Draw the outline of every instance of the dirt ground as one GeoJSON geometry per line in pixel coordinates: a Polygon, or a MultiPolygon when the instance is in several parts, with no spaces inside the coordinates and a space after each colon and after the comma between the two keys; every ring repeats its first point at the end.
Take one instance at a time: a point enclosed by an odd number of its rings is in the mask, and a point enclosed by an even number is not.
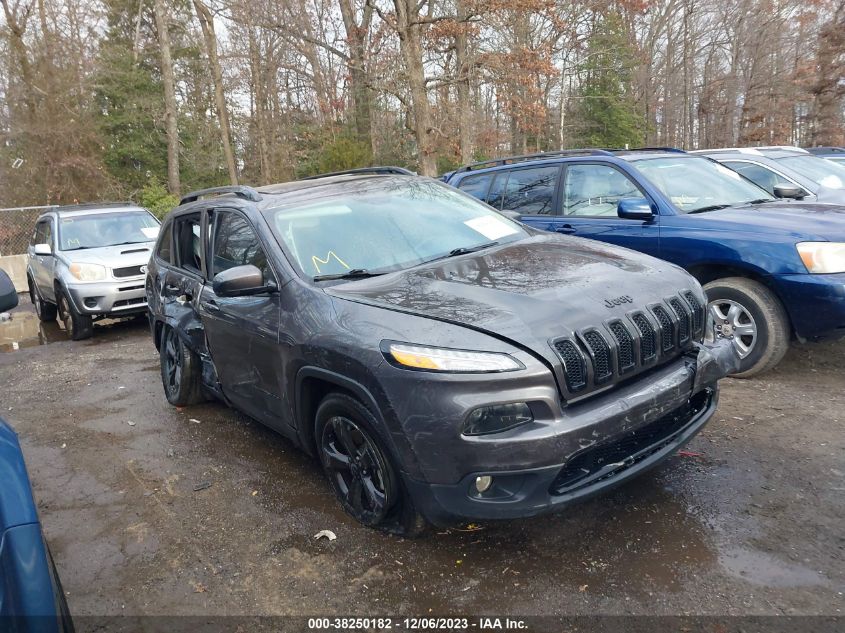
{"type": "Polygon", "coordinates": [[[480,530],[436,533],[411,542],[360,527],[339,509],[317,465],[275,433],[216,402],[178,410],[166,403],[160,382],[158,358],[143,319],[96,326],[93,340],[70,343],[56,324],[40,329],[29,304],[16,309],[12,323],[0,323],[0,411],[20,435],[44,526],[74,615],[131,614],[447,615],[452,614],[842,614],[845,607],[845,375],[842,370],[845,342],[795,346],[778,369],[758,380],[724,380],[719,413],[687,449],[701,456],[678,456],[627,486],[561,514],[537,519],[482,525],[480,530]],[[335,531],[338,540],[313,539],[323,528],[335,531]]]}

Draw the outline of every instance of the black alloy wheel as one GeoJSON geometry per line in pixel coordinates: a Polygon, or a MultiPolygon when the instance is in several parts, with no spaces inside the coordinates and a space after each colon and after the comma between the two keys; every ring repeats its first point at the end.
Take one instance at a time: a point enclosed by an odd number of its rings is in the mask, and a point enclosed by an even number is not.
{"type": "Polygon", "coordinates": [[[337,415],[326,420],[321,439],[321,458],[337,495],[348,512],[359,521],[368,526],[378,525],[386,519],[394,503],[396,493],[387,462],[377,445],[363,428],[347,417],[337,415]]]}

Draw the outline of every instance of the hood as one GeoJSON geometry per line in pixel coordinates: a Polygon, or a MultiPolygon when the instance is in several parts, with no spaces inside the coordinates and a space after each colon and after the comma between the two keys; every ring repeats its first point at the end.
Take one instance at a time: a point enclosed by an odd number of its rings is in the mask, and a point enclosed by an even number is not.
{"type": "Polygon", "coordinates": [[[547,233],[542,233],[518,242],[369,279],[341,284],[325,289],[331,296],[397,310],[466,326],[509,340],[542,355],[553,363],[557,363],[549,341],[591,327],[598,327],[608,320],[686,290],[692,290],[702,302],[703,297],[696,281],[683,270],[669,263],[636,252],[590,240],[547,233]]]}
{"type": "Polygon", "coordinates": [[[746,205],[686,216],[688,220],[694,218],[701,221],[701,225],[706,226],[709,222],[730,223],[736,229],[745,230],[756,233],[770,233],[789,234],[800,240],[835,241],[845,241],[845,207],[838,205],[819,203],[785,202],[771,202],[755,205],[746,205]]]}
{"type": "Polygon", "coordinates": [[[111,269],[143,265],[149,262],[155,242],[154,240],[147,242],[68,251],[60,251],[59,255],[69,263],[75,262],[99,264],[111,269]]]}

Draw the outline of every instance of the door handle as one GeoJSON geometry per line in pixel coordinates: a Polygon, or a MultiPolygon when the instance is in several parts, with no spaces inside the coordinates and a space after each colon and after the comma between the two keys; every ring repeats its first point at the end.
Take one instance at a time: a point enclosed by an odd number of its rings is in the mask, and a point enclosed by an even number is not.
{"type": "Polygon", "coordinates": [[[220,307],[213,300],[209,300],[202,303],[202,307],[210,312],[220,312],[220,307]]]}
{"type": "Polygon", "coordinates": [[[173,292],[179,291],[180,289],[179,287],[171,284],[165,284],[164,288],[166,291],[173,292]]]}
{"type": "Polygon", "coordinates": [[[565,224],[556,228],[555,231],[559,233],[566,234],[571,234],[575,233],[577,229],[570,224],[565,224]]]}

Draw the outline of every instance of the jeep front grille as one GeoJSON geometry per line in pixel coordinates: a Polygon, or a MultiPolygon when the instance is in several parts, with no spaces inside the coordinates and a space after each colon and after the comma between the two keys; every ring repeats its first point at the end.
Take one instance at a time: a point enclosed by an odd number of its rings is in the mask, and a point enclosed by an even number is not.
{"type": "Polygon", "coordinates": [[[691,291],[684,291],[678,296],[671,296],[647,309],[630,312],[624,317],[610,319],[601,326],[588,327],[573,333],[570,337],[553,340],[551,344],[560,360],[566,394],[586,393],[617,378],[633,375],[662,364],[678,356],[696,340],[701,340],[705,315],[703,305],[691,291]]]}

